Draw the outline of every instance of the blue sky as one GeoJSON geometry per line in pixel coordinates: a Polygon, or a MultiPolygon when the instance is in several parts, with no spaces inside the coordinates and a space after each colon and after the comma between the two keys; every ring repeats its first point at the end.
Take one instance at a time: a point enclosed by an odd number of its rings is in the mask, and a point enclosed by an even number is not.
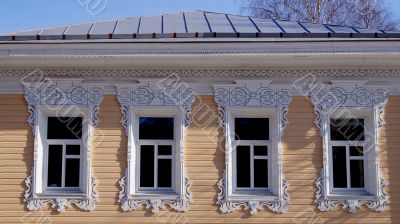
{"type": "MultiPolygon", "coordinates": [[[[17,31],[58,25],[62,25],[90,21],[94,21],[108,19],[121,18],[140,15],[146,15],[159,14],[165,12],[175,12],[189,10],[200,10],[238,14],[240,13],[240,7],[242,0],[2,0],[0,4],[0,33],[17,31]]],[[[400,0],[384,0],[393,10],[396,14],[397,18],[400,18],[400,0]]]]}

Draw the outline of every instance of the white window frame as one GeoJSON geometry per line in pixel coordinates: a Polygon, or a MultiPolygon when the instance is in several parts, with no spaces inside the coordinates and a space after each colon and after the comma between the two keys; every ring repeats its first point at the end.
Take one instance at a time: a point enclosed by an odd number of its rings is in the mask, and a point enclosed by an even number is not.
{"type": "Polygon", "coordinates": [[[265,207],[277,213],[283,213],[287,211],[289,203],[290,197],[287,191],[288,183],[283,177],[282,164],[281,160],[282,156],[282,150],[281,141],[284,129],[288,124],[287,116],[289,103],[291,102],[291,91],[283,86],[272,86],[270,81],[262,80],[237,80],[235,84],[214,85],[214,98],[218,107],[219,121],[219,125],[224,132],[225,142],[225,171],[223,177],[218,183],[220,191],[217,198],[217,203],[222,213],[228,213],[236,211],[242,207],[253,215],[265,207]],[[268,152],[269,161],[269,191],[264,191],[262,195],[260,191],[254,190],[246,192],[239,192],[235,191],[235,168],[233,151],[234,147],[234,117],[265,117],[269,118],[270,132],[270,136],[268,152]]]}
{"type": "Polygon", "coordinates": [[[320,89],[313,89],[310,94],[316,116],[315,123],[319,129],[322,138],[323,164],[321,171],[321,176],[317,179],[316,184],[318,189],[315,201],[321,211],[330,211],[341,205],[350,212],[356,212],[363,204],[374,211],[383,211],[389,202],[389,197],[386,191],[387,183],[380,175],[379,154],[379,142],[380,130],[384,123],[384,108],[389,94],[385,88],[366,85],[366,82],[354,81],[332,81],[332,84],[320,89]],[[363,118],[365,127],[364,170],[364,175],[365,189],[333,189],[332,144],[330,140],[330,118],[363,118]]]}
{"type": "MultiPolygon", "coordinates": [[[[36,192],[38,197],[46,198],[55,194],[62,194],[66,193],[69,194],[69,198],[79,198],[85,195],[86,190],[85,188],[90,183],[87,179],[89,169],[85,165],[83,162],[87,159],[88,145],[84,143],[84,137],[88,135],[89,123],[87,118],[88,110],[85,108],[74,107],[67,106],[62,108],[66,112],[62,112],[62,116],[60,116],[59,108],[55,107],[43,106],[38,110],[38,119],[39,124],[35,136],[38,136],[37,146],[42,150],[42,156],[39,156],[43,162],[37,160],[35,164],[39,167],[43,163],[43,168],[40,174],[36,175],[37,180],[35,186],[37,190],[36,192]],[[52,145],[55,144],[63,146],[63,161],[68,156],[64,155],[66,151],[65,146],[70,143],[81,146],[81,155],[77,157],[80,159],[80,187],[47,187],[48,171],[48,145],[52,145]],[[59,140],[47,139],[48,117],[82,117],[82,139],[76,140],[67,139],[59,140]],[[75,110],[79,108],[79,112],[75,110]]],[[[62,184],[65,180],[65,162],[62,169],[62,184]]]]}
{"type": "MultiPolygon", "coordinates": [[[[129,163],[129,177],[130,182],[129,184],[130,188],[129,193],[134,199],[149,199],[147,198],[170,200],[177,198],[184,189],[179,188],[182,186],[180,182],[184,178],[183,168],[179,163],[181,154],[176,152],[180,150],[178,146],[182,145],[182,134],[181,115],[179,107],[131,107],[131,113],[132,117],[129,130],[129,137],[131,141],[130,148],[131,146],[131,156],[127,161],[131,161],[135,160],[135,163],[129,163]],[[144,188],[139,186],[140,180],[140,147],[141,143],[152,145],[161,143],[163,142],[175,145],[172,149],[172,184],[171,188],[144,188]],[[174,118],[174,140],[139,140],[139,117],[169,117],[174,118]]],[[[153,172],[157,172],[156,168],[153,172]]],[[[154,178],[157,179],[156,175],[154,178]]]]}
{"type": "Polygon", "coordinates": [[[84,180],[83,175],[83,169],[84,153],[81,152],[84,150],[84,145],[82,139],[78,140],[74,140],[68,139],[63,140],[47,139],[47,142],[45,142],[44,158],[47,160],[44,164],[43,179],[44,192],[82,192],[82,184],[84,180]],[[48,187],[48,169],[49,157],[48,159],[49,151],[49,145],[62,145],[62,182],[61,187],[48,187]],[[65,165],[66,163],[66,159],[79,159],[80,168],[79,177],[79,187],[65,187],[65,177],[66,169],[65,165]],[[66,155],[66,145],[80,145],[80,155],[66,155]]]}
{"type": "MultiPolygon", "coordinates": [[[[374,195],[373,190],[371,187],[376,180],[376,173],[371,173],[370,169],[373,169],[373,167],[368,167],[369,163],[368,164],[369,158],[374,156],[373,150],[364,150],[376,144],[374,138],[371,138],[371,133],[374,133],[373,126],[370,121],[373,120],[373,109],[357,108],[346,108],[345,110],[349,112],[345,115],[355,115],[353,116],[343,116],[341,110],[333,111],[328,113],[327,122],[328,122],[327,127],[328,129],[327,134],[329,154],[329,191],[328,195],[333,198],[338,197],[345,196],[349,198],[356,196],[357,199],[363,198],[367,199],[374,195]],[[330,119],[339,119],[341,118],[346,119],[364,119],[364,130],[365,140],[361,142],[343,141],[331,141],[330,119]],[[363,146],[363,156],[361,157],[364,162],[364,188],[353,188],[349,187],[351,183],[350,174],[350,160],[352,160],[349,154],[349,150],[350,146],[363,146]],[[346,157],[347,179],[347,188],[334,188],[333,185],[333,146],[346,146],[346,157]]],[[[356,158],[359,160],[359,157],[356,158]]]]}
{"type": "MultiPolygon", "coordinates": [[[[25,87],[25,99],[28,104],[28,111],[30,114],[28,122],[32,129],[34,137],[34,160],[31,174],[25,181],[27,187],[24,200],[27,204],[28,210],[38,210],[49,204],[59,212],[62,212],[73,204],[77,207],[85,211],[91,211],[95,209],[98,198],[96,187],[97,183],[96,179],[93,175],[91,168],[91,146],[94,127],[99,123],[98,113],[100,110],[99,106],[103,100],[103,88],[83,84],[79,81],[48,80],[48,82],[40,83],[27,83],[25,87]],[[47,188],[47,159],[48,143],[57,141],[47,139],[47,123],[48,117],[82,117],[82,138],[80,141],[81,148],[80,155],[80,188],[59,188],[55,189],[47,188]]],[[[71,140],[61,140],[65,143],[71,140]]]]}
{"type": "Polygon", "coordinates": [[[230,171],[232,174],[232,186],[229,187],[229,199],[237,201],[245,201],[257,199],[262,200],[274,200],[278,198],[279,190],[279,181],[272,183],[277,178],[273,178],[272,174],[279,172],[277,169],[279,169],[277,149],[278,145],[277,137],[278,133],[277,114],[277,110],[272,108],[258,108],[256,107],[240,108],[234,107],[236,108],[228,108],[228,128],[231,130],[229,140],[231,144],[228,144],[229,150],[229,160],[232,161],[232,166],[230,166],[230,171]],[[268,161],[268,188],[254,188],[254,168],[252,164],[254,163],[254,150],[251,150],[251,177],[252,182],[250,188],[237,188],[236,167],[236,147],[239,145],[250,145],[251,149],[252,149],[254,145],[267,146],[268,148],[268,156],[261,156],[263,157],[267,157],[268,161]],[[235,140],[235,118],[269,118],[269,140],[235,140]],[[274,146],[276,146],[274,151],[274,146]]]}
{"type": "Polygon", "coordinates": [[[187,211],[192,200],[192,196],[189,190],[191,186],[191,182],[186,175],[184,161],[184,141],[186,128],[190,125],[191,121],[190,115],[195,98],[195,91],[185,83],[181,82],[180,78],[172,75],[162,80],[140,80],[140,83],[129,85],[117,85],[118,98],[123,116],[121,122],[128,137],[128,165],[124,175],[119,182],[121,189],[118,202],[121,202],[121,209],[126,212],[135,210],[145,206],[151,210],[151,212],[156,213],[167,206],[172,209],[181,212],[187,211]],[[173,156],[173,174],[172,191],[163,189],[151,189],[144,191],[138,187],[140,170],[138,152],[140,151],[138,145],[138,116],[147,117],[174,117],[174,134],[175,148],[173,156]]]}

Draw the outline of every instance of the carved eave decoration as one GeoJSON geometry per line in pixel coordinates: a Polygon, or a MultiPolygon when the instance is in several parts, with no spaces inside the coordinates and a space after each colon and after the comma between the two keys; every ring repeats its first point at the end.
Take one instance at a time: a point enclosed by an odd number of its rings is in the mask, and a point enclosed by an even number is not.
{"type": "MultiPolygon", "coordinates": [[[[363,84],[359,85],[362,81],[357,82],[350,82],[350,88],[344,88],[335,84],[311,90],[311,100],[314,106],[315,119],[314,123],[320,130],[320,136],[324,139],[326,134],[327,131],[323,121],[326,117],[326,111],[336,108],[348,107],[363,108],[372,108],[374,111],[374,118],[378,127],[374,137],[376,140],[375,153],[375,165],[378,172],[378,186],[379,190],[375,200],[353,199],[343,199],[337,200],[328,196],[328,190],[325,183],[328,181],[328,146],[323,139],[323,164],[321,171],[321,176],[317,179],[316,184],[318,189],[315,201],[321,211],[329,211],[334,209],[341,205],[350,212],[356,212],[363,204],[374,211],[384,211],[385,207],[389,204],[389,196],[387,192],[387,181],[380,177],[379,152],[379,134],[381,129],[384,125],[384,110],[388,97],[388,90],[385,88],[370,86],[363,84]]],[[[344,81],[339,83],[346,83],[344,81]]]]}
{"type": "MultiPolygon", "coordinates": [[[[99,124],[99,120],[98,115],[103,98],[103,89],[100,87],[89,86],[80,82],[64,81],[56,81],[53,83],[25,83],[25,99],[28,105],[28,110],[29,114],[28,122],[32,129],[33,136],[35,133],[36,127],[38,124],[38,111],[39,107],[44,106],[61,109],[65,106],[70,106],[74,105],[88,108],[88,118],[89,124],[87,140],[87,166],[91,169],[91,143],[93,135],[93,128],[99,124]]],[[[90,169],[88,172],[88,181],[84,195],[70,197],[63,195],[62,197],[45,195],[40,196],[36,194],[34,189],[35,167],[33,167],[30,174],[25,181],[27,188],[24,195],[24,200],[27,204],[28,210],[38,210],[49,204],[60,213],[73,204],[85,211],[90,211],[94,210],[98,201],[98,193],[96,189],[97,181],[90,169]]],[[[39,156],[36,142],[35,141],[34,156],[34,161],[39,156]]]]}
{"type": "MultiPolygon", "coordinates": [[[[282,138],[284,129],[288,124],[287,114],[289,105],[291,101],[292,95],[289,89],[278,87],[272,87],[268,81],[236,81],[235,85],[214,85],[214,98],[217,106],[219,117],[219,126],[223,129],[225,138],[227,140],[227,115],[229,108],[238,107],[259,107],[276,108],[278,112],[279,131],[278,136],[279,142],[282,138]]],[[[229,187],[227,183],[231,164],[229,164],[229,143],[225,142],[225,170],[222,179],[218,181],[217,185],[220,190],[217,199],[217,203],[220,207],[221,213],[229,213],[237,210],[242,207],[246,210],[250,210],[250,214],[255,214],[264,207],[278,213],[283,213],[287,211],[290,197],[287,191],[288,183],[283,176],[282,165],[281,161],[282,155],[282,151],[281,144],[278,143],[277,153],[278,163],[279,193],[275,199],[265,201],[261,200],[239,201],[228,199],[229,195],[228,189],[229,187]]]]}
{"type": "Polygon", "coordinates": [[[184,161],[184,142],[186,129],[191,123],[192,104],[194,103],[196,94],[194,89],[188,86],[182,85],[177,76],[171,76],[166,79],[158,80],[142,80],[139,84],[129,85],[123,85],[117,86],[117,95],[121,108],[122,117],[120,122],[125,129],[126,136],[129,136],[130,108],[151,106],[174,106],[179,107],[182,113],[182,122],[184,126],[182,133],[180,149],[179,153],[181,159],[179,161],[184,173],[180,196],[173,200],[160,198],[156,199],[151,198],[147,199],[139,198],[128,191],[129,185],[129,168],[132,162],[130,158],[133,153],[128,145],[128,166],[124,175],[119,182],[121,189],[119,193],[119,200],[122,210],[127,212],[135,210],[144,206],[149,209],[154,213],[158,212],[167,206],[172,209],[179,212],[183,212],[187,211],[192,200],[192,195],[190,191],[191,181],[186,175],[184,161]]]}
{"type": "Polygon", "coordinates": [[[173,70],[151,69],[72,69],[33,69],[0,69],[0,78],[16,78],[20,79],[29,75],[34,78],[37,77],[70,78],[102,78],[106,79],[115,78],[160,78],[175,75],[182,78],[224,78],[228,79],[247,78],[297,78],[304,77],[311,74],[315,77],[322,78],[329,78],[352,77],[356,78],[365,77],[384,78],[399,77],[400,71],[399,69],[303,69],[231,69],[212,69],[204,70],[200,69],[194,70],[173,70]]]}

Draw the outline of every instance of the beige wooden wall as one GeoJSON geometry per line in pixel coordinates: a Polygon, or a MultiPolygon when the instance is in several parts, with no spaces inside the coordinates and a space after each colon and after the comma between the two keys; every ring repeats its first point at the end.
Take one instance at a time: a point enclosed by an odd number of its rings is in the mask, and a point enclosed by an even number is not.
{"type": "Polygon", "coordinates": [[[126,166],[127,141],[120,123],[120,111],[116,96],[106,96],[101,108],[100,117],[101,123],[95,131],[96,146],[93,150],[93,158],[94,174],[99,181],[98,189],[101,200],[94,212],[84,212],[71,208],[60,214],[49,209],[36,212],[28,211],[23,201],[23,195],[25,188],[24,180],[30,171],[33,159],[33,137],[30,128],[26,122],[28,115],[23,95],[0,95],[0,223],[111,223],[203,223],[380,223],[400,223],[400,97],[390,97],[386,112],[386,124],[381,137],[381,165],[384,178],[390,181],[390,195],[392,203],[383,213],[372,212],[365,209],[353,214],[340,210],[324,213],[318,212],[314,200],[316,190],[315,183],[322,165],[321,142],[317,128],[313,125],[314,117],[311,103],[305,97],[294,97],[289,110],[289,126],[285,129],[283,161],[284,174],[289,183],[289,191],[292,199],[287,214],[277,214],[262,210],[256,215],[250,216],[247,211],[221,215],[215,203],[218,190],[216,183],[221,177],[224,165],[224,153],[218,142],[223,138],[215,117],[216,106],[211,96],[198,97],[194,106],[194,124],[188,128],[185,155],[187,172],[193,183],[191,190],[193,194],[193,202],[188,213],[179,213],[164,211],[154,215],[144,210],[126,213],[121,211],[118,204],[119,180],[126,166]]]}

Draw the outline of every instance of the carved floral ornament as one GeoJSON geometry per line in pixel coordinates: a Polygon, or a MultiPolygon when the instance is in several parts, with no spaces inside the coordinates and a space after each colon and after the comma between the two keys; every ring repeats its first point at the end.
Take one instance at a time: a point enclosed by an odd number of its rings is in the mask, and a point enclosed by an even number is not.
{"type": "Polygon", "coordinates": [[[154,213],[158,212],[167,206],[172,209],[179,212],[183,212],[187,211],[192,200],[192,196],[189,190],[191,186],[191,181],[186,175],[183,156],[184,156],[184,148],[185,128],[189,126],[192,122],[190,116],[192,109],[192,104],[194,103],[196,95],[194,89],[180,83],[179,81],[163,80],[158,81],[149,81],[137,85],[125,86],[117,86],[118,91],[117,95],[121,108],[122,117],[121,123],[125,129],[126,134],[129,138],[130,109],[135,107],[172,106],[179,107],[182,112],[182,122],[184,126],[181,138],[181,144],[179,148],[180,160],[180,166],[183,170],[183,178],[180,195],[175,199],[149,198],[147,199],[142,197],[137,198],[128,191],[130,185],[129,176],[129,172],[136,172],[130,169],[133,162],[129,157],[133,154],[130,147],[128,149],[128,165],[124,175],[119,182],[121,189],[118,200],[121,204],[122,210],[126,212],[135,210],[144,206],[149,209],[154,213]]]}
{"type": "MultiPolygon", "coordinates": [[[[221,86],[214,86],[214,98],[218,108],[219,120],[219,126],[223,129],[225,138],[228,139],[227,123],[227,115],[229,108],[236,107],[257,107],[276,108],[278,113],[279,125],[279,141],[283,135],[283,130],[288,124],[287,114],[289,105],[291,101],[291,93],[289,89],[269,87],[269,84],[255,84],[255,82],[241,82],[241,84],[221,86]]],[[[277,147],[277,162],[278,170],[279,194],[276,198],[269,200],[260,200],[238,201],[229,199],[228,184],[232,164],[229,164],[230,158],[229,147],[229,143],[225,143],[225,171],[223,177],[217,184],[220,190],[217,199],[217,204],[220,205],[220,211],[223,213],[229,213],[237,210],[243,207],[247,210],[250,210],[250,214],[254,214],[266,207],[271,210],[278,213],[282,213],[287,211],[290,197],[287,191],[288,183],[283,177],[281,159],[282,150],[279,142],[277,147]]]]}
{"type": "MultiPolygon", "coordinates": [[[[375,156],[375,165],[378,172],[378,176],[380,176],[379,157],[379,133],[384,124],[383,113],[384,115],[384,108],[388,98],[388,91],[385,89],[369,87],[355,87],[352,89],[346,89],[339,87],[329,87],[321,89],[315,89],[310,93],[312,102],[314,106],[314,112],[316,116],[314,123],[320,130],[321,136],[325,139],[327,130],[325,130],[325,125],[322,124],[327,121],[328,116],[326,111],[338,108],[354,107],[357,108],[372,108],[374,111],[374,116],[376,121],[377,129],[375,133],[376,145],[374,154],[375,156]]],[[[378,177],[378,192],[376,196],[377,198],[372,200],[358,199],[333,199],[328,197],[328,191],[326,183],[329,179],[327,174],[329,173],[328,154],[329,149],[324,139],[323,150],[323,167],[321,170],[321,176],[317,179],[316,184],[318,189],[315,201],[321,211],[329,211],[334,209],[341,205],[350,212],[356,212],[363,204],[374,211],[384,211],[385,206],[389,205],[389,197],[386,191],[388,183],[382,178],[378,177]]]]}
{"type": "MultiPolygon", "coordinates": [[[[28,122],[32,129],[33,136],[35,133],[35,128],[38,124],[38,111],[42,105],[62,111],[65,106],[83,106],[88,108],[88,118],[89,124],[87,140],[87,167],[91,170],[91,141],[93,133],[93,128],[98,125],[99,121],[98,114],[100,109],[99,107],[103,99],[103,89],[99,87],[95,87],[77,84],[71,84],[69,88],[58,87],[57,84],[64,84],[63,82],[59,82],[54,85],[27,85],[25,91],[25,99],[28,105],[28,111],[30,114],[28,118],[28,122]]],[[[35,174],[35,170],[40,168],[36,165],[37,158],[43,156],[43,150],[39,148],[37,142],[39,137],[35,135],[34,161],[34,165],[30,174],[25,181],[27,188],[24,195],[24,200],[27,204],[28,210],[38,210],[50,203],[58,212],[62,212],[73,204],[85,211],[90,211],[94,210],[98,201],[98,194],[96,189],[97,181],[90,170],[88,171],[88,180],[83,195],[70,197],[66,196],[61,197],[46,195],[37,195],[35,189],[35,174]]]]}

